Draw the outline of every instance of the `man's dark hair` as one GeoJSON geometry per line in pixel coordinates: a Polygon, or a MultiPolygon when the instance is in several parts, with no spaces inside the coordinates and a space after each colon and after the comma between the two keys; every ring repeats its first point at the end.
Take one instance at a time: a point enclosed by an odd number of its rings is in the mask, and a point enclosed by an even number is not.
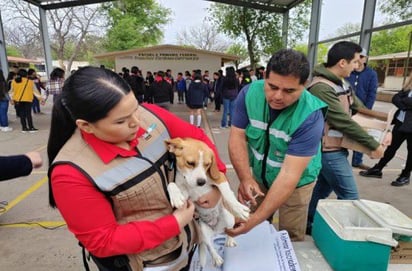
{"type": "Polygon", "coordinates": [[[280,75],[285,76],[291,75],[299,79],[299,84],[304,84],[308,78],[310,71],[309,62],[304,54],[300,52],[290,49],[282,49],[273,54],[267,65],[266,72],[266,78],[269,78],[270,72],[273,72],[280,75]]]}
{"type": "Polygon", "coordinates": [[[337,64],[340,60],[344,59],[349,62],[350,61],[355,57],[355,53],[361,53],[363,48],[359,45],[353,42],[347,41],[342,41],[337,43],[336,43],[329,49],[327,57],[327,61],[325,65],[325,67],[331,67],[337,64]]]}
{"type": "Polygon", "coordinates": [[[140,69],[136,66],[133,66],[131,69],[131,73],[134,74],[138,74],[139,70],[140,69]]]}

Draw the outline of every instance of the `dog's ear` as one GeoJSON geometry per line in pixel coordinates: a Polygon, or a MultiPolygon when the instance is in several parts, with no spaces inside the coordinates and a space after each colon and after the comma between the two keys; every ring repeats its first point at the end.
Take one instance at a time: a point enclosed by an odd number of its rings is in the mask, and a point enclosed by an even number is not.
{"type": "Polygon", "coordinates": [[[165,140],[165,143],[169,152],[173,153],[176,155],[177,155],[182,152],[183,146],[183,139],[179,137],[176,138],[165,140]]]}
{"type": "Polygon", "coordinates": [[[209,176],[214,182],[219,183],[220,183],[226,180],[223,173],[219,171],[217,163],[216,158],[213,151],[209,150],[211,151],[211,155],[212,161],[208,171],[209,175],[209,176]]]}

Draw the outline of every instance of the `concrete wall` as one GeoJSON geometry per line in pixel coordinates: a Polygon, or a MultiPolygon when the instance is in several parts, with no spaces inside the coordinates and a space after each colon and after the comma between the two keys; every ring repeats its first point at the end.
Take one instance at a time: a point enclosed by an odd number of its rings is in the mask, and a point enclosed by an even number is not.
{"type": "Polygon", "coordinates": [[[403,81],[404,78],[403,77],[395,76],[386,76],[384,82],[383,87],[386,89],[391,89],[398,90],[402,89],[403,81]]]}
{"type": "Polygon", "coordinates": [[[187,69],[190,72],[195,69],[201,69],[203,74],[203,70],[209,70],[209,74],[211,75],[222,67],[221,58],[222,57],[211,54],[193,52],[182,49],[175,49],[171,48],[169,49],[162,49],[142,52],[129,55],[116,57],[115,62],[115,68],[116,72],[121,72],[122,67],[130,68],[133,66],[137,66],[142,72],[143,76],[145,76],[147,71],[156,72],[160,70],[166,71],[168,69],[172,69],[172,75],[176,77],[178,72],[184,73],[187,69]]]}

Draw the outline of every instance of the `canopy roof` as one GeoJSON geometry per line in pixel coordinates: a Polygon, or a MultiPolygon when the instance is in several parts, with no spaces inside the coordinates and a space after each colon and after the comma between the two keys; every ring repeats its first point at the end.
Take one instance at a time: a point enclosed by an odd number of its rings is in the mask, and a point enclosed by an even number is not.
{"type": "MultiPolygon", "coordinates": [[[[216,2],[233,5],[240,6],[249,7],[251,8],[265,10],[273,12],[283,13],[287,11],[305,0],[208,0],[206,1],[216,2]]],[[[23,0],[32,4],[42,8],[46,10],[77,6],[82,5],[94,4],[98,3],[109,2],[112,0],[23,0]]]]}

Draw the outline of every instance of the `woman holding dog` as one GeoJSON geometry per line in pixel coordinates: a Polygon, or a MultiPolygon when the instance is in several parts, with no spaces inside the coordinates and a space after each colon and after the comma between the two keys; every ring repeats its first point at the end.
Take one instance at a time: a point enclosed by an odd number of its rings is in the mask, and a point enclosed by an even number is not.
{"type": "MultiPolygon", "coordinates": [[[[123,79],[110,70],[90,67],[85,67],[77,71],[66,80],[62,93],[55,102],[53,108],[50,135],[48,144],[50,204],[58,209],[67,223],[69,229],[90,253],[100,271],[133,270],[151,270],[151,267],[162,267],[166,270],[187,270],[194,245],[198,240],[193,220],[194,206],[190,201],[180,209],[172,210],[165,186],[173,179],[173,160],[168,154],[164,140],[175,137],[189,137],[201,140],[211,147],[217,156],[216,148],[202,131],[161,108],[148,104],[139,105],[131,89],[123,79]]],[[[219,199],[220,195],[216,190],[198,199],[197,203],[206,208],[213,207],[219,199]]],[[[225,172],[225,165],[218,159],[219,170],[225,172]]]]}

